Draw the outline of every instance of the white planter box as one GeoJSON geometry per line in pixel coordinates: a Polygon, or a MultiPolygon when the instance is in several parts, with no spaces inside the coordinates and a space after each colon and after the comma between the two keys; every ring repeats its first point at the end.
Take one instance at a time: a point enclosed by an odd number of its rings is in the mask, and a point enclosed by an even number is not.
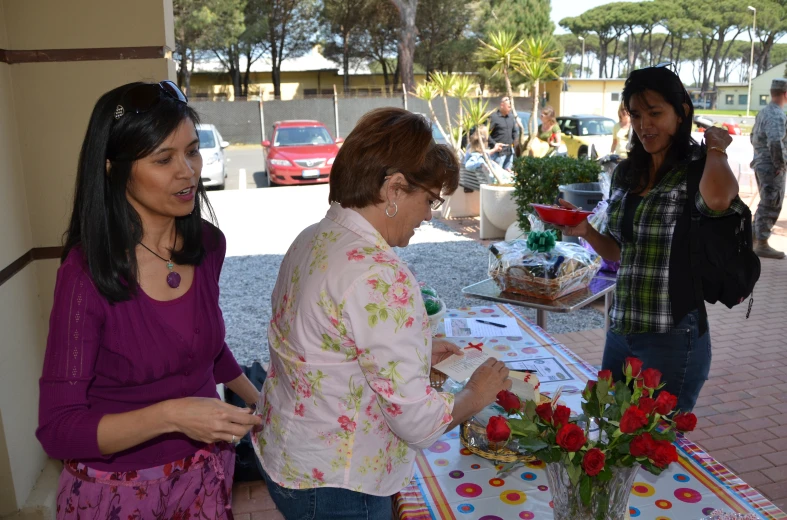
{"type": "Polygon", "coordinates": [[[457,190],[451,195],[447,197],[445,202],[440,209],[442,218],[451,218],[476,217],[480,215],[480,195],[478,191],[473,191],[466,194],[460,185],[457,190]]]}
{"type": "Polygon", "coordinates": [[[503,238],[511,224],[517,221],[517,207],[513,197],[514,187],[485,184],[481,185],[480,196],[480,239],[503,238]]]}

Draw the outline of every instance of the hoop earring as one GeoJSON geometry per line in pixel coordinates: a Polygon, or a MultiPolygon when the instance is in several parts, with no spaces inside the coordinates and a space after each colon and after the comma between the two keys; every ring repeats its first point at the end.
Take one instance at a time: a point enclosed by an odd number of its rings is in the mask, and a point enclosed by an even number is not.
{"type": "Polygon", "coordinates": [[[394,218],[398,213],[398,207],[395,201],[391,203],[393,205],[394,209],[394,210],[393,214],[389,214],[389,210],[390,206],[386,206],[385,212],[386,216],[390,218],[394,218]]]}

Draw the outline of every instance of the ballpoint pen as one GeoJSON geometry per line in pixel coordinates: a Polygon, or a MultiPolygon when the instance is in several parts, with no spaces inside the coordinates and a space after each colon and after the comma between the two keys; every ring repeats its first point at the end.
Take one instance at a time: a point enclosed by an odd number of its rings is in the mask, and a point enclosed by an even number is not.
{"type": "Polygon", "coordinates": [[[474,320],[480,323],[495,326],[501,328],[506,328],[506,325],[501,324],[493,322],[483,320],[479,319],[474,320]]]}

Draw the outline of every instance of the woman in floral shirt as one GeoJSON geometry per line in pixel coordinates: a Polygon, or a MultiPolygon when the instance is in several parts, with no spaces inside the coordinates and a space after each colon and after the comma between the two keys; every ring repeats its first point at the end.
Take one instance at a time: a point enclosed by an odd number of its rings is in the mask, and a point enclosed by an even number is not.
{"type": "Polygon", "coordinates": [[[565,234],[584,237],[605,260],[620,261],[614,302],[610,312],[611,322],[601,368],[611,370],[616,379],[620,379],[625,357],[634,356],[662,373],[666,391],[678,397],[678,409],[690,412],[710,371],[711,343],[707,320],[695,299],[690,256],[691,204],[706,217],[719,217],[735,212],[741,214],[744,206],[738,195],[738,184],[728,164],[725,150],[731,142],[729,135],[717,127],[705,132],[705,147],[701,147],[690,137],[693,115],[692,102],[679,77],[667,67],[658,66],[632,71],[623,90],[623,103],[630,114],[633,131],[628,159],[619,165],[613,176],[608,210],[609,232],[603,235],[594,230],[586,221],[574,228],[562,228],[565,234]],[[688,186],[689,175],[700,174],[699,190],[690,201],[688,186]]]}
{"type": "Polygon", "coordinates": [[[497,393],[511,385],[502,362],[491,360],[477,370],[464,390],[455,395],[434,391],[428,382],[432,363],[459,349],[447,343],[433,345],[428,319],[416,279],[391,247],[406,247],[416,228],[442,203],[439,192],[453,193],[458,184],[458,162],[451,150],[433,142],[429,123],[422,117],[402,109],[384,108],[366,114],[348,137],[334,163],[330,183],[330,208],[324,220],[305,229],[291,246],[283,262],[272,298],[273,315],[268,333],[272,359],[258,409],[263,419],[262,429],[253,438],[275,503],[287,519],[383,519],[391,517],[391,496],[412,480],[415,449],[428,447],[446,431],[472,416],[494,400],[497,393]]]}

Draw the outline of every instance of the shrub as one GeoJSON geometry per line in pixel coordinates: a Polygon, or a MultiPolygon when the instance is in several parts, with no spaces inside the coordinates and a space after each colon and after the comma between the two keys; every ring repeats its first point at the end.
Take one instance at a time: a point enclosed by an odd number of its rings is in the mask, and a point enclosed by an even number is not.
{"type": "Polygon", "coordinates": [[[597,182],[601,167],[596,161],[559,156],[551,156],[543,158],[521,157],[515,160],[514,165],[515,176],[514,185],[514,197],[518,207],[518,219],[519,225],[523,231],[529,230],[528,214],[533,212],[529,203],[554,204],[559,193],[558,186],[575,183],[597,182]]]}

